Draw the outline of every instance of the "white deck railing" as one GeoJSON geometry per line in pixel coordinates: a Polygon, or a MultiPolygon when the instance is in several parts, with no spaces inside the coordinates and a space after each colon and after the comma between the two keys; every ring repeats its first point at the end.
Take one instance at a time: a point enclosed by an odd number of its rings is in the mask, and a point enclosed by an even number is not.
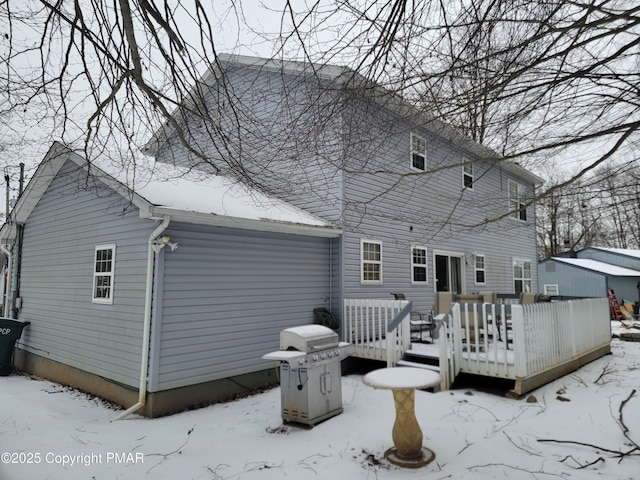
{"type": "MultiPolygon", "coordinates": [[[[452,309],[438,325],[434,336],[438,338],[442,389],[448,389],[459,372],[514,380],[531,384],[538,380],[539,375],[549,376],[551,371],[581,358],[593,357],[592,353],[603,354],[611,340],[608,299],[584,299],[569,301],[520,305],[490,304],[453,304],[452,309]]],[[[409,322],[411,302],[403,300],[345,299],[342,329],[343,340],[354,344],[354,356],[387,362],[387,366],[395,366],[411,345],[409,322]]]]}
{"type": "Polygon", "coordinates": [[[410,346],[410,333],[409,312],[401,319],[398,327],[389,332],[389,327],[396,318],[410,302],[405,300],[356,299],[344,299],[343,334],[343,340],[352,343],[355,349],[354,356],[362,358],[384,361],[390,366],[394,366],[402,357],[404,353],[410,346]]]}
{"type": "Polygon", "coordinates": [[[609,307],[606,299],[585,299],[570,301],[521,305],[454,304],[448,316],[439,328],[440,365],[444,388],[449,388],[456,375],[461,372],[508,379],[522,379],[536,375],[586,355],[609,344],[611,337],[609,317],[609,307]]]}

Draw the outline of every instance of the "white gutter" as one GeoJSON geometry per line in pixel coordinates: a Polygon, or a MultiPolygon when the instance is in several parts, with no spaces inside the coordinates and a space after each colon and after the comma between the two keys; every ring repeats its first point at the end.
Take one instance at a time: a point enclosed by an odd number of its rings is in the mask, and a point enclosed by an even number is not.
{"type": "Polygon", "coordinates": [[[325,222],[317,225],[287,222],[267,219],[251,219],[206,213],[193,212],[158,206],[153,206],[148,211],[147,216],[141,216],[141,218],[153,218],[164,217],[169,215],[178,221],[203,225],[218,226],[259,231],[293,234],[330,238],[335,238],[340,236],[343,232],[341,228],[329,224],[325,222]]]}
{"type": "Polygon", "coordinates": [[[148,250],[146,280],[145,297],[144,316],[143,339],[141,358],[141,368],[139,388],[139,397],[138,402],[115,418],[114,420],[120,420],[125,418],[139,409],[145,404],[146,400],[148,373],[148,365],[151,325],[151,313],[153,282],[155,252],[153,249],[154,242],[163,231],[168,227],[170,220],[169,216],[165,215],[162,222],[151,234],[148,240],[148,250]]]}
{"type": "Polygon", "coordinates": [[[10,318],[6,313],[11,312],[9,299],[11,298],[11,289],[12,267],[12,261],[13,257],[11,252],[6,245],[0,244],[0,249],[7,257],[7,269],[5,287],[5,291],[0,294],[4,297],[2,298],[3,308],[3,317],[10,318]]]}

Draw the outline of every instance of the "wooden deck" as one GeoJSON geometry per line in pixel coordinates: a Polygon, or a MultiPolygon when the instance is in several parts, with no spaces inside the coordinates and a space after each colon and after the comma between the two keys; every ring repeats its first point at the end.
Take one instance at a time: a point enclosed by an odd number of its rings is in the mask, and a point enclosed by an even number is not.
{"type": "MultiPolygon", "coordinates": [[[[585,299],[579,300],[521,305],[483,304],[454,304],[451,310],[439,324],[434,336],[440,359],[440,372],[443,378],[441,389],[449,389],[458,373],[463,373],[514,380],[514,395],[521,395],[570,372],[610,352],[611,334],[607,299],[585,299]]],[[[348,300],[345,304],[344,328],[345,340],[354,343],[356,350],[354,356],[384,361],[390,366],[396,365],[411,347],[409,315],[397,320],[398,331],[387,331],[394,317],[407,302],[380,300],[374,301],[348,300]]]]}

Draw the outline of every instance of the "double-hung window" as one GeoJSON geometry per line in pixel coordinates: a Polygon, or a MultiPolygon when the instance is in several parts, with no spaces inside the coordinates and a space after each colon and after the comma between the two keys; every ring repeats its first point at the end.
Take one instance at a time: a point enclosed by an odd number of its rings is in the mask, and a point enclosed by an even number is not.
{"type": "Polygon", "coordinates": [[[92,303],[113,304],[114,272],[115,268],[115,243],[108,245],[100,245],[95,247],[94,263],[92,303]]]}
{"type": "Polygon", "coordinates": [[[382,284],[382,243],[378,241],[368,240],[363,239],[361,242],[361,284],[382,284]]]}
{"type": "Polygon", "coordinates": [[[532,276],[531,261],[527,260],[513,259],[513,268],[514,290],[516,294],[523,293],[528,293],[532,292],[532,276]]]}
{"type": "Polygon", "coordinates": [[[472,163],[465,163],[463,166],[463,187],[470,190],[473,190],[474,180],[474,169],[472,163]]]}
{"type": "Polygon", "coordinates": [[[410,140],[411,144],[411,165],[413,169],[421,171],[426,171],[426,140],[425,138],[411,132],[410,140]]]}
{"type": "Polygon", "coordinates": [[[526,202],[526,190],[525,186],[509,179],[508,189],[509,187],[509,203],[510,217],[520,220],[525,221],[527,220],[526,202]]]}
{"type": "Polygon", "coordinates": [[[485,260],[485,256],[475,254],[475,283],[481,285],[486,283],[486,275],[485,260]]]}
{"type": "Polygon", "coordinates": [[[427,248],[419,246],[413,246],[412,249],[412,258],[411,262],[412,270],[412,284],[427,284],[427,248]]]}

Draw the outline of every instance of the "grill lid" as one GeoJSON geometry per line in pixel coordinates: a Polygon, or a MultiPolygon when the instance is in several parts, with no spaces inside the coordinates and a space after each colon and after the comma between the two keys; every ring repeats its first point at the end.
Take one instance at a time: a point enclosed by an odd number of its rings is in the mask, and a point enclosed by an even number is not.
{"type": "Polygon", "coordinates": [[[280,350],[287,350],[293,349],[298,351],[307,353],[336,347],[340,344],[338,334],[329,328],[319,325],[306,325],[304,326],[294,327],[283,330],[280,334],[280,350]]]}

